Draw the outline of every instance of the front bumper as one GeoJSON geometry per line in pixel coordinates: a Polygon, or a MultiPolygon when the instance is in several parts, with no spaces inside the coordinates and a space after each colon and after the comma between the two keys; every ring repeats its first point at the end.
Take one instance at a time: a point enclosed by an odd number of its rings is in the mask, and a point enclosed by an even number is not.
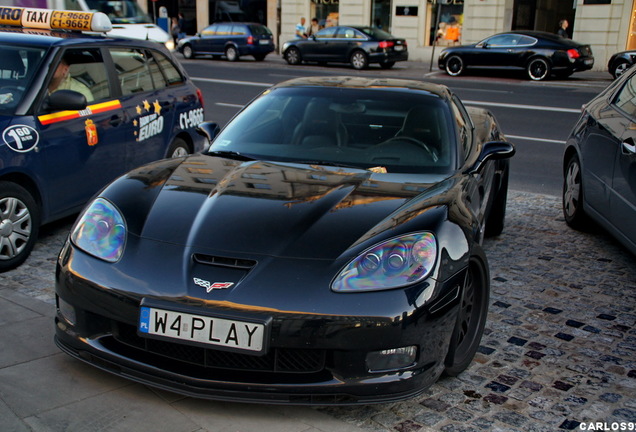
{"type": "Polygon", "coordinates": [[[112,373],[138,382],[189,396],[219,400],[269,403],[330,405],[390,402],[413,397],[434,383],[442,373],[451,335],[457,316],[459,292],[465,275],[462,271],[441,284],[430,280],[408,293],[402,290],[363,294],[340,294],[341,304],[331,310],[328,304],[313,300],[307,303],[305,309],[295,308],[293,312],[227,302],[203,302],[190,298],[167,299],[165,295],[154,295],[164,302],[174,301],[191,308],[193,313],[231,313],[262,320],[266,317],[272,323],[265,355],[253,355],[142,337],[137,332],[140,303],[145,297],[137,293],[144,290],[150,276],[128,274],[126,290],[112,288],[121,284],[111,278],[108,282],[99,278],[107,264],[86,255],[67,244],[61,254],[56,281],[58,304],[55,342],[63,351],[76,358],[112,373]],[[368,352],[417,345],[418,353],[415,363],[408,367],[375,373],[368,371],[365,361],[368,352]],[[377,297],[380,303],[374,311],[367,311],[355,305],[367,294],[377,297]],[[70,323],[60,309],[60,299],[74,309],[75,323],[70,323]],[[417,305],[424,289],[430,288],[437,294],[423,305],[417,305]],[[342,308],[352,310],[347,316],[340,313],[342,308]],[[403,307],[406,297],[412,304],[407,308],[403,307]]]}

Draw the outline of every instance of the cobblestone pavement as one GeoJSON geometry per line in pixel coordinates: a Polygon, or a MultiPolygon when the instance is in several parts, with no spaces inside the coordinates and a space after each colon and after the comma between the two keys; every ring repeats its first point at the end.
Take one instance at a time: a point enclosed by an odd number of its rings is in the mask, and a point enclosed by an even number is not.
{"type": "MultiPolygon", "coordinates": [[[[604,232],[582,233],[569,229],[563,220],[559,198],[511,191],[509,195],[506,228],[501,236],[486,241],[485,248],[490,262],[492,285],[489,319],[479,352],[468,370],[456,378],[443,378],[419,397],[399,403],[352,407],[325,407],[318,410],[369,431],[518,432],[544,432],[566,430],[620,430],[612,427],[636,428],[636,259],[604,232]],[[604,429],[590,422],[603,423],[604,429]]],[[[20,268],[0,275],[0,284],[49,303],[54,304],[54,270],[56,257],[72,221],[67,220],[45,229],[31,258],[20,268]]]]}

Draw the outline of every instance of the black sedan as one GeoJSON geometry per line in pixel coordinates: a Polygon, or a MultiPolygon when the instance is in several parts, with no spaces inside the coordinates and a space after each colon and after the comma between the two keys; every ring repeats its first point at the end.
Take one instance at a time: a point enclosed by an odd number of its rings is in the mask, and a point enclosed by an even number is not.
{"type": "Polygon", "coordinates": [[[444,48],[438,59],[438,66],[452,76],[457,76],[465,72],[469,68],[484,68],[488,69],[499,68],[524,69],[531,80],[543,80],[548,78],[553,74],[559,77],[568,77],[574,72],[592,69],[594,62],[591,47],[550,33],[534,31],[516,31],[498,34],[487,38],[475,44],[444,48]]]}
{"type": "MultiPolygon", "coordinates": [[[[81,214],[59,256],[56,278],[56,342],[61,349],[74,357],[133,380],[188,395],[207,398],[294,404],[350,404],[399,400],[419,394],[442,374],[457,375],[468,367],[480,343],[489,307],[489,267],[481,245],[484,236],[500,234],[504,224],[510,156],[514,153],[491,114],[483,109],[467,109],[447,87],[414,81],[341,77],[295,79],[269,88],[242,110],[214,139],[210,151],[200,155],[146,165],[111,183],[81,214]]],[[[206,125],[210,138],[215,125],[206,125]]]]}
{"type": "Polygon", "coordinates": [[[382,30],[370,27],[335,26],[325,28],[306,39],[296,39],[286,42],[283,46],[282,52],[285,59],[290,65],[296,65],[304,62],[333,63],[348,63],[355,69],[366,69],[370,63],[376,63],[385,69],[391,68],[396,62],[408,60],[408,48],[405,40],[394,36],[382,30]]]}
{"type": "Polygon", "coordinates": [[[633,65],[636,60],[636,51],[632,50],[624,51],[613,54],[608,62],[608,71],[615,79],[624,73],[628,69],[633,65]]]}
{"type": "Polygon", "coordinates": [[[568,138],[563,161],[564,176],[563,197],[563,209],[566,222],[574,228],[587,229],[592,221],[599,224],[615,237],[636,256],[636,170],[636,131],[633,126],[636,121],[636,69],[631,69],[615,81],[611,85],[583,107],[582,115],[568,138]]]}

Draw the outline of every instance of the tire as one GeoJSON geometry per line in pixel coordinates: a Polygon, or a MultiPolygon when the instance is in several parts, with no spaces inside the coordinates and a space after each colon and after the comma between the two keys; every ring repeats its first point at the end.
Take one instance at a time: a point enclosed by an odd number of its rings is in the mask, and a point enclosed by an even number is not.
{"type": "Polygon", "coordinates": [[[182,54],[185,59],[192,59],[195,57],[194,52],[191,46],[192,45],[184,45],[182,49],[182,54]]]}
{"type": "Polygon", "coordinates": [[[580,230],[584,230],[589,227],[590,220],[583,208],[584,193],[581,172],[581,165],[577,154],[573,154],[569,159],[567,163],[564,175],[563,194],[563,212],[566,223],[573,228],[580,230]]]}
{"type": "Polygon", "coordinates": [[[530,60],[526,68],[528,76],[531,80],[538,81],[545,80],[550,76],[551,68],[547,60],[543,58],[538,57],[530,60]]]}
{"type": "Polygon", "coordinates": [[[265,54],[256,54],[253,56],[256,61],[260,61],[259,62],[264,60],[266,56],[265,54]]]}
{"type": "Polygon", "coordinates": [[[368,68],[368,57],[363,51],[357,50],[351,54],[350,63],[353,68],[357,70],[362,70],[368,68]]]}
{"type": "Polygon", "coordinates": [[[26,260],[32,251],[38,236],[40,221],[40,211],[35,201],[29,192],[21,186],[10,182],[0,181],[0,272],[7,271],[20,265],[26,260]]]}
{"type": "Polygon", "coordinates": [[[492,206],[485,225],[485,237],[492,237],[500,235],[503,231],[505,220],[507,200],[509,177],[509,167],[506,167],[505,171],[504,171],[500,187],[493,201],[492,206]]]}
{"type": "Polygon", "coordinates": [[[632,65],[628,62],[624,60],[622,60],[615,63],[612,68],[611,73],[615,80],[617,78],[625,72],[632,65]]]}
{"type": "Polygon", "coordinates": [[[289,65],[299,65],[302,61],[302,57],[300,52],[297,48],[293,47],[290,47],[285,53],[284,58],[285,56],[285,59],[289,65]]]}
{"type": "Polygon", "coordinates": [[[234,46],[228,46],[225,50],[225,55],[228,61],[233,62],[239,60],[239,54],[237,50],[234,46]]]}
{"type": "Polygon", "coordinates": [[[167,153],[167,158],[173,158],[184,157],[190,154],[190,149],[186,142],[181,138],[176,137],[173,141],[170,146],[167,153]]]}
{"type": "Polygon", "coordinates": [[[446,61],[445,65],[445,69],[448,75],[453,76],[459,76],[464,72],[465,66],[463,61],[460,56],[455,55],[451,55],[446,61]]]}
{"type": "Polygon", "coordinates": [[[383,69],[389,69],[393,67],[395,63],[394,61],[389,61],[385,62],[380,62],[380,67],[383,69]]]}
{"type": "Polygon", "coordinates": [[[475,254],[470,258],[462,292],[457,322],[451,340],[449,351],[445,361],[445,366],[444,374],[448,376],[456,376],[468,368],[479,347],[484,330],[488,312],[490,287],[488,265],[485,255],[479,246],[476,246],[475,254]]]}

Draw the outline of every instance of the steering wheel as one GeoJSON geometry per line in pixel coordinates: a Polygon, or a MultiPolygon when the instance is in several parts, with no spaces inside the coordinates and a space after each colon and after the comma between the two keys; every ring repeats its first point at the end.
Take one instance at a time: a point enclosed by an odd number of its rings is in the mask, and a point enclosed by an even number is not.
{"type": "Polygon", "coordinates": [[[388,144],[395,141],[399,141],[408,143],[424,149],[432,159],[436,162],[439,158],[435,152],[425,143],[415,138],[407,136],[395,136],[383,142],[382,145],[388,144]]]}

